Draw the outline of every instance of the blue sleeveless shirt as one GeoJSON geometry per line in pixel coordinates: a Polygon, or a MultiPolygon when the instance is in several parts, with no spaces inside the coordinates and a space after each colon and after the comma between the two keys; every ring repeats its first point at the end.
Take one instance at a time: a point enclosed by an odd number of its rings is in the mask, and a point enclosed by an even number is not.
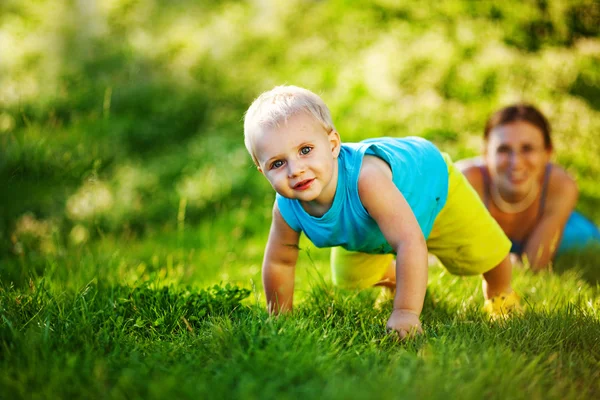
{"type": "Polygon", "coordinates": [[[448,190],[448,167],[441,153],[430,141],[417,137],[385,138],[368,139],[358,143],[343,143],[338,159],[338,179],[335,196],[331,208],[321,217],[313,217],[305,211],[298,200],[286,198],[278,194],[276,200],[282,217],[293,230],[304,233],[317,247],[328,247],[341,246],[347,250],[375,254],[394,253],[395,249],[391,247],[383,235],[376,222],[362,205],[358,192],[358,180],[363,160],[365,155],[374,155],[384,160],[391,168],[393,181],[410,206],[426,240],[429,235],[436,217],[446,202],[448,190]]]}

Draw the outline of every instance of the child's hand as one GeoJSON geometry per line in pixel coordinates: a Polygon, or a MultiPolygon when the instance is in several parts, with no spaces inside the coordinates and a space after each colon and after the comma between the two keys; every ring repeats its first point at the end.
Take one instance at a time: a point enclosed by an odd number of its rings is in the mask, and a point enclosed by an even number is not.
{"type": "Polygon", "coordinates": [[[402,340],[408,337],[414,336],[418,334],[422,334],[423,332],[419,318],[419,316],[415,313],[407,310],[395,309],[389,319],[386,326],[388,330],[395,330],[402,340]]]}

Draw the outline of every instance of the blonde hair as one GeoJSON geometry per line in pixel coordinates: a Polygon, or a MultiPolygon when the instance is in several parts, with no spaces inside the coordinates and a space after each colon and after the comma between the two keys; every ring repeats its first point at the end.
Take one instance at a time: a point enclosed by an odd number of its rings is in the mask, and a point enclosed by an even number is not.
{"type": "Polygon", "coordinates": [[[315,118],[322,126],[329,133],[335,129],[329,109],[321,98],[317,95],[309,90],[300,87],[287,85],[282,85],[274,88],[261,94],[251,105],[245,114],[244,123],[244,137],[245,145],[255,164],[258,165],[258,161],[255,155],[253,145],[253,139],[267,129],[277,128],[283,123],[285,124],[289,118],[301,112],[306,112],[315,118]]]}

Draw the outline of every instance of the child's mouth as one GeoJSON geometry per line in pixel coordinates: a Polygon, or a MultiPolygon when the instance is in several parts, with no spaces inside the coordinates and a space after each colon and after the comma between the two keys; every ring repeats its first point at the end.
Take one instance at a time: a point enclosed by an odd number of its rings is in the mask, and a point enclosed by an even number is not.
{"type": "Polygon", "coordinates": [[[314,178],[312,179],[308,179],[300,182],[293,186],[295,190],[300,190],[300,191],[308,189],[310,187],[314,180],[314,178]]]}

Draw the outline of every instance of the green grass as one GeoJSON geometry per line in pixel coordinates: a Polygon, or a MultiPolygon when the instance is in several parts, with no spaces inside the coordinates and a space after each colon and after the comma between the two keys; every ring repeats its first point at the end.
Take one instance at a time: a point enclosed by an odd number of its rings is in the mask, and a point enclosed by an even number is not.
{"type": "Polygon", "coordinates": [[[2,286],[0,293],[1,332],[0,385],[5,398],[64,398],[68,397],[149,398],[180,396],[187,398],[269,398],[309,396],[332,398],[370,398],[377,396],[412,398],[458,396],[466,398],[596,398],[600,392],[600,349],[599,290],[582,281],[574,270],[562,276],[516,271],[515,287],[524,295],[525,314],[505,322],[491,322],[481,313],[480,279],[452,277],[439,267],[432,267],[423,319],[425,335],[401,344],[384,330],[391,304],[380,310],[372,308],[376,291],[348,292],[336,290],[312,274],[311,284],[306,283],[302,302],[291,316],[272,318],[266,314],[259,293],[233,286],[216,286],[209,289],[184,288],[177,285],[165,286],[158,275],[138,285],[106,285],[97,280],[69,291],[43,278],[23,290],[2,286]]]}
{"type": "Polygon", "coordinates": [[[600,396],[599,253],[594,249],[556,261],[552,274],[516,270],[514,284],[526,305],[524,315],[505,322],[489,322],[481,312],[482,297],[479,279],[454,277],[433,266],[423,316],[425,336],[400,344],[384,331],[390,308],[373,309],[376,291],[348,292],[331,288],[327,250],[316,249],[303,237],[297,271],[296,310],[292,316],[274,319],[266,315],[260,268],[274,194],[266,181],[254,168],[242,142],[242,115],[259,92],[283,83],[302,85],[320,93],[329,106],[344,142],[385,135],[427,137],[456,159],[478,154],[485,119],[494,110],[513,101],[532,101],[544,111],[553,126],[554,158],[577,179],[580,190],[578,209],[599,223],[600,125],[600,7],[592,0],[395,2],[389,0],[257,2],[144,1],[76,2],[66,0],[26,2],[10,0],[0,2],[0,212],[0,398],[296,398],[300,397],[349,398],[596,398],[600,396]]]}

